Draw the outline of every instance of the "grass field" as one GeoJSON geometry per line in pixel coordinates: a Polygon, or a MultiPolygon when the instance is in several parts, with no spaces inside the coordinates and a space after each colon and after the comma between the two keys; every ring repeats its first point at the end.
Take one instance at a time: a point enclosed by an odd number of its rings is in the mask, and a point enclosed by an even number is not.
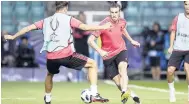
{"type": "MultiPolygon", "coordinates": [[[[34,83],[26,82],[2,82],[2,104],[44,104],[43,100],[44,92],[44,85],[43,83],[33,82],[34,83]]],[[[89,87],[89,84],[84,82],[82,83],[72,83],[64,82],[60,83],[54,83],[54,88],[52,94],[53,97],[52,104],[83,104],[83,103],[80,98],[80,92],[84,89],[89,87]]],[[[148,89],[130,88],[134,91],[139,95],[142,101],[142,104],[170,104],[168,101],[168,92],[152,91],[148,89]]],[[[102,81],[100,81],[98,85],[99,92],[104,96],[110,99],[110,102],[106,104],[121,104],[120,99],[120,93],[115,86],[106,84],[102,81]]],[[[139,85],[137,86],[151,87],[164,89],[168,90],[167,82],[165,81],[130,81],[130,84],[139,85]]],[[[176,90],[180,92],[184,92],[186,94],[177,94],[177,102],[174,104],[189,104],[187,101],[187,84],[183,81],[182,81],[178,83],[175,83],[176,90]]],[[[134,104],[134,103],[131,98],[130,98],[127,104],[134,104]]],[[[95,103],[98,104],[100,103],[95,103]]]]}

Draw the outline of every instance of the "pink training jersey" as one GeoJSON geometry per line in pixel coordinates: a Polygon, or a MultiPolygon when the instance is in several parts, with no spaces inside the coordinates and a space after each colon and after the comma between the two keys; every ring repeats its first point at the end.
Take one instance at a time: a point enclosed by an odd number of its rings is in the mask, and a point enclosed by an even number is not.
{"type": "MultiPolygon", "coordinates": [[[[69,45],[69,46],[61,50],[54,52],[48,52],[47,55],[47,59],[58,59],[67,57],[73,54],[74,53],[71,47],[71,45],[69,45]]],[[[81,22],[78,20],[74,18],[71,18],[70,25],[72,28],[78,28],[79,26],[82,22],[81,22]]],[[[34,24],[37,28],[42,30],[43,28],[43,20],[41,20],[35,23],[34,24]]],[[[63,33],[62,35],[64,35],[63,33]]]]}
{"type": "Polygon", "coordinates": [[[124,19],[120,18],[119,19],[117,23],[114,23],[112,19],[110,18],[112,17],[107,17],[99,24],[102,25],[108,22],[111,22],[113,26],[114,27],[109,29],[103,30],[99,30],[94,32],[93,34],[95,37],[99,37],[100,35],[102,43],[102,48],[103,50],[108,52],[108,56],[105,58],[104,59],[104,60],[109,59],[116,55],[120,53],[121,51],[126,50],[126,46],[125,42],[122,37],[123,33],[123,29],[124,30],[126,25],[126,21],[124,19]]]}
{"type": "Polygon", "coordinates": [[[171,28],[172,31],[176,31],[177,30],[177,26],[178,16],[177,16],[173,19],[172,23],[171,28]]]}

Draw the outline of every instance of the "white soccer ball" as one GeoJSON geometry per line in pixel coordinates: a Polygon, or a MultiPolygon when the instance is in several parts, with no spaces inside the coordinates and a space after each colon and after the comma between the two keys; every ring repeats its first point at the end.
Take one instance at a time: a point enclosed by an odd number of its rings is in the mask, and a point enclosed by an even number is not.
{"type": "Polygon", "coordinates": [[[84,89],[81,93],[81,98],[84,103],[91,103],[92,101],[92,95],[90,90],[88,89],[84,89]]]}

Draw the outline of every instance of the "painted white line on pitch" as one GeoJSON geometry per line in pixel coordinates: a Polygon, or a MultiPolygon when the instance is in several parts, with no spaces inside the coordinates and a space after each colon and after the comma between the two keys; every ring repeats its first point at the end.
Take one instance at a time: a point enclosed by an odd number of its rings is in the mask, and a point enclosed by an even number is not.
{"type": "MultiPolygon", "coordinates": [[[[168,93],[169,91],[169,90],[157,88],[149,87],[140,86],[136,85],[128,85],[128,87],[139,89],[144,90],[155,91],[160,92],[164,92],[168,93]]],[[[112,81],[107,80],[103,82],[110,85],[115,85],[116,86],[114,82],[112,81]]],[[[187,95],[187,93],[181,92],[176,91],[175,94],[183,95],[187,95]]]]}

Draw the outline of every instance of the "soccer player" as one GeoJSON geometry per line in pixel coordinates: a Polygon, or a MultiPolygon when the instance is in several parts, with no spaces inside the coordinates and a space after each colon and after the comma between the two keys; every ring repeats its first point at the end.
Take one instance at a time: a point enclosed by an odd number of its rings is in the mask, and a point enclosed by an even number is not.
{"type": "Polygon", "coordinates": [[[127,68],[128,66],[127,51],[125,42],[122,37],[123,35],[130,41],[132,45],[139,47],[141,45],[138,42],[133,40],[129,35],[126,29],[126,20],[120,18],[120,5],[113,3],[110,7],[109,12],[110,10],[110,16],[107,17],[99,24],[102,25],[109,22],[113,23],[112,24],[112,28],[110,29],[96,31],[90,36],[88,40],[88,44],[93,48],[102,56],[104,65],[105,66],[105,70],[107,70],[109,74],[108,76],[113,80],[121,92],[122,92],[121,96],[121,100],[124,104],[127,101],[130,95],[130,93],[134,100],[137,104],[141,104],[140,103],[139,97],[138,97],[132,92],[128,89],[128,83],[127,68]],[[102,43],[102,48],[99,47],[95,42],[95,40],[100,36],[102,43]]]}
{"type": "Polygon", "coordinates": [[[46,64],[48,72],[46,77],[45,84],[45,91],[46,93],[44,97],[45,104],[51,104],[51,92],[53,85],[53,78],[54,74],[58,74],[59,72],[59,67],[62,66],[75,69],[78,70],[82,69],[82,67],[84,67],[88,69],[88,73],[90,84],[91,84],[90,89],[92,93],[92,102],[108,102],[109,100],[105,98],[101,97],[97,90],[97,66],[95,61],[94,60],[80,54],[76,53],[74,49],[73,48],[73,37],[71,31],[72,31],[72,27],[74,28],[78,28],[84,30],[94,30],[107,29],[111,27],[111,23],[108,23],[102,26],[93,26],[84,24],[78,20],[72,17],[67,15],[68,6],[69,2],[65,1],[56,1],[55,6],[56,4],[56,11],[54,15],[46,18],[22,29],[14,35],[4,35],[4,38],[8,40],[13,40],[29,31],[39,29],[43,30],[44,38],[44,43],[42,48],[40,52],[45,51],[47,51],[47,64],[46,64]]]}
{"type": "MultiPolygon", "coordinates": [[[[168,83],[169,89],[169,98],[170,102],[176,102],[175,92],[174,83],[173,79],[175,70],[178,69],[179,69],[181,62],[184,61],[184,68],[186,73],[188,86],[188,92],[189,90],[189,1],[184,1],[184,5],[185,13],[179,13],[174,19],[172,23],[172,31],[170,37],[170,47],[168,48],[168,52],[171,53],[172,53],[168,63],[167,76],[168,83]]],[[[188,102],[189,100],[189,96],[188,97],[188,102]]],[[[189,91],[188,94],[189,95],[189,91]]]]}

